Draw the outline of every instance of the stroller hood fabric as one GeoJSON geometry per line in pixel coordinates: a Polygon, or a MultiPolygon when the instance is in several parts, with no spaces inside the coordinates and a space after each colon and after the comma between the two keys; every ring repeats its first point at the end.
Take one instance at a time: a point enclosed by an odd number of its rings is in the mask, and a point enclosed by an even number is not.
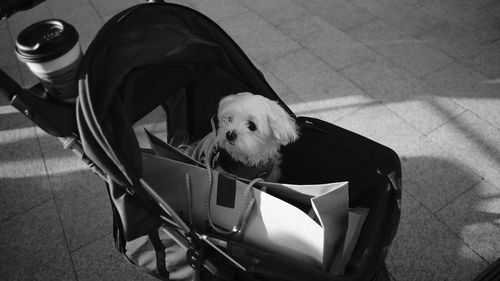
{"type": "MultiPolygon", "coordinates": [[[[191,82],[199,79],[214,80],[229,77],[242,83],[236,90],[250,90],[279,101],[278,97],[265,81],[262,75],[224,31],[206,17],[190,9],[172,4],[165,5],[147,4],[134,7],[116,16],[102,28],[88,49],[81,66],[79,86],[80,93],[77,108],[78,125],[84,148],[89,157],[106,170],[105,172],[121,185],[133,185],[141,176],[141,160],[139,147],[131,125],[170,96],[191,82]]],[[[195,95],[208,95],[207,100],[214,96],[218,96],[212,106],[205,109],[206,114],[213,114],[217,100],[236,89],[218,88],[219,93],[210,93],[210,89],[195,91],[195,95]]]]}

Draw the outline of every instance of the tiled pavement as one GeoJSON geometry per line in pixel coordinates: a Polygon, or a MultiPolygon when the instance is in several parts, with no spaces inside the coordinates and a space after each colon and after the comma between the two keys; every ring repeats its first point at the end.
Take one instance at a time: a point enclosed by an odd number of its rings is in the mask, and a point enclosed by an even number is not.
{"type": "MultiPolygon", "coordinates": [[[[366,136],[394,149],[402,158],[404,189],[402,218],[397,236],[390,250],[387,262],[393,280],[470,280],[500,256],[500,1],[488,0],[177,0],[208,15],[221,25],[251,57],[275,89],[297,114],[319,117],[366,136]]],[[[57,141],[33,125],[0,98],[0,280],[154,280],[126,263],[113,249],[109,205],[102,181],[86,169],[70,152],[63,150],[57,141]]],[[[19,14],[0,24],[0,66],[26,87],[36,81],[23,65],[18,63],[12,52],[12,40],[24,27],[38,20],[51,17],[64,19],[74,24],[80,32],[84,50],[100,26],[116,12],[138,2],[134,0],[48,0],[31,11],[19,14]]]]}

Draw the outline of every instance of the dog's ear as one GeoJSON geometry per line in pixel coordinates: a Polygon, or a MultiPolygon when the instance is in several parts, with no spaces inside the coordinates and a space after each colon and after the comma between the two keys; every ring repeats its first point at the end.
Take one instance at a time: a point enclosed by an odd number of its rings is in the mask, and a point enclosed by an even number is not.
{"type": "Polygon", "coordinates": [[[294,119],[275,101],[267,100],[266,104],[269,108],[268,115],[270,127],[275,137],[281,145],[285,145],[295,141],[299,136],[298,132],[298,128],[294,119]]]}
{"type": "Polygon", "coordinates": [[[210,122],[211,120],[211,126],[213,131],[217,131],[219,128],[219,119],[217,115],[218,114],[214,114],[211,119],[210,122]]]}

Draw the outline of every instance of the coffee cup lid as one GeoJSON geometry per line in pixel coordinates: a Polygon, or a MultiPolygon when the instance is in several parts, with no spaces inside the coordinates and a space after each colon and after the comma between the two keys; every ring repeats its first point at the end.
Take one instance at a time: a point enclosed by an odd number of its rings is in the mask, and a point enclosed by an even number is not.
{"type": "Polygon", "coordinates": [[[15,49],[17,55],[20,60],[26,62],[44,62],[52,60],[64,54],[73,48],[78,41],[78,33],[74,27],[68,23],[61,20],[51,19],[35,23],[23,30],[17,37],[15,49]]]}

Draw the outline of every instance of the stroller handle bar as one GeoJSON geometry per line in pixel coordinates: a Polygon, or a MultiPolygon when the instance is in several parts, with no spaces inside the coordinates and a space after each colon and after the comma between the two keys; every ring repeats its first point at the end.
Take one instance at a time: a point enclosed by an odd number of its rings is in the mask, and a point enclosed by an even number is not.
{"type": "Polygon", "coordinates": [[[0,18],[2,19],[7,18],[19,11],[28,10],[45,1],[46,0],[3,0],[1,1],[0,2],[0,18]]]}

